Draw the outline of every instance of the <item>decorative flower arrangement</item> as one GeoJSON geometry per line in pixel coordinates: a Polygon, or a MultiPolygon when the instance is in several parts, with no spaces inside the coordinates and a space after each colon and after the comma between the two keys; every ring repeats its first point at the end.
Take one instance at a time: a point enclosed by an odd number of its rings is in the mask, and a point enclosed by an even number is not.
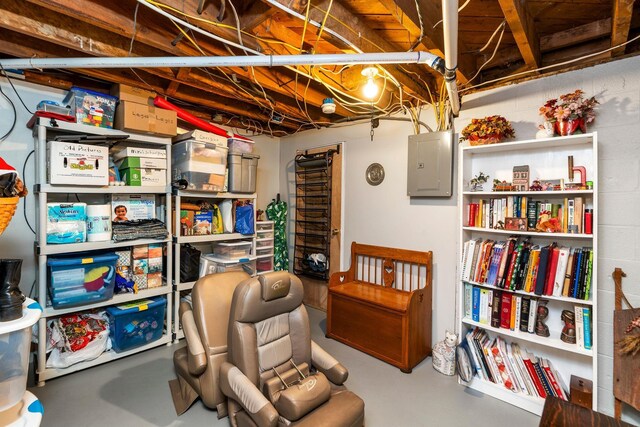
{"type": "Polygon", "coordinates": [[[499,115],[495,115],[479,119],[472,119],[471,123],[464,128],[461,133],[460,141],[469,140],[472,145],[497,143],[507,138],[514,137],[515,133],[509,121],[505,118],[499,115]]]}
{"type": "Polygon", "coordinates": [[[564,135],[571,134],[579,129],[583,132],[586,132],[586,125],[595,119],[595,113],[594,109],[598,102],[595,97],[587,98],[583,98],[584,92],[578,88],[575,92],[562,95],[557,99],[550,99],[539,109],[539,113],[546,121],[554,124],[554,129],[557,134],[564,135]]]}

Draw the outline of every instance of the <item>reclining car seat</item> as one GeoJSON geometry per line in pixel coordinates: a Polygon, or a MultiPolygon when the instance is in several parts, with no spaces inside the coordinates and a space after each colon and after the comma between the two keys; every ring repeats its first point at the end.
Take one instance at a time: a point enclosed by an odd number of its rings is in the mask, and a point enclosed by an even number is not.
{"type": "Polygon", "coordinates": [[[234,290],[241,282],[250,278],[246,272],[224,272],[201,277],[195,284],[192,291],[192,305],[184,301],[180,303],[179,315],[187,345],[175,351],[173,358],[177,379],[169,382],[176,411],[179,416],[186,411],[199,396],[207,407],[217,410],[219,419],[227,415],[226,399],[219,387],[219,371],[221,364],[227,360],[227,335],[230,306],[234,290]]]}
{"type": "Polygon", "coordinates": [[[349,427],[362,426],[364,419],[364,401],[342,386],[348,375],[346,368],[311,340],[308,313],[302,304],[303,290],[302,284],[297,277],[286,272],[274,272],[242,282],[234,291],[229,321],[228,352],[228,362],[223,363],[220,372],[220,387],[228,399],[228,413],[233,427],[273,427],[278,426],[349,427]]]}

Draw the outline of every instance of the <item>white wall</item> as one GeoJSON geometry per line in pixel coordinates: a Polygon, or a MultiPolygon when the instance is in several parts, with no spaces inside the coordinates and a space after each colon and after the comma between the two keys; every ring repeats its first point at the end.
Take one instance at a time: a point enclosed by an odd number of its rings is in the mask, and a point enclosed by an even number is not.
{"type": "MultiPolygon", "coordinates": [[[[598,324],[598,341],[599,411],[613,415],[614,398],[612,394],[614,285],[611,277],[614,267],[620,267],[628,274],[622,285],[632,304],[640,307],[640,217],[637,213],[640,209],[640,77],[640,56],[607,64],[478,93],[464,97],[461,115],[454,123],[459,131],[472,119],[500,113],[511,120],[520,139],[533,138],[540,120],[537,111],[547,99],[582,88],[588,96],[595,95],[600,102],[596,121],[590,130],[598,131],[599,147],[599,189],[600,205],[596,217],[599,225],[598,324]]],[[[281,140],[281,192],[291,195],[293,187],[292,160],[296,150],[345,141],[346,185],[344,227],[346,248],[354,241],[383,245],[434,251],[434,340],[442,339],[445,329],[454,325],[455,296],[457,219],[456,193],[451,199],[411,200],[406,195],[407,136],[413,130],[403,123],[381,122],[372,143],[369,138],[369,124],[337,129],[305,132],[281,140]],[[364,178],[365,169],[371,162],[379,162],[385,167],[386,179],[380,187],[369,187],[364,178]]],[[[640,425],[640,413],[625,406],[623,419],[640,425]]],[[[349,254],[343,252],[343,263],[349,265],[349,254]]]]}
{"type": "Polygon", "coordinates": [[[280,184],[279,179],[280,153],[280,138],[274,138],[265,136],[250,137],[255,141],[254,154],[260,155],[258,165],[256,189],[257,193],[257,209],[265,210],[266,206],[274,199],[279,191],[280,184]]]}
{"type": "MultiPolygon", "coordinates": [[[[413,132],[413,127],[409,122],[380,121],[380,126],[375,130],[374,141],[370,140],[370,124],[366,123],[352,126],[318,131],[312,130],[282,139],[281,152],[281,192],[286,195],[289,206],[295,205],[295,181],[293,160],[297,150],[333,144],[343,141],[344,188],[343,197],[344,202],[342,223],[344,248],[342,254],[342,264],[346,270],[350,263],[350,246],[353,241],[376,245],[409,249],[433,251],[433,325],[434,341],[444,338],[444,329],[454,329],[456,245],[456,196],[446,199],[411,199],[406,195],[408,142],[407,136],[413,132]],[[382,184],[371,187],[365,180],[366,169],[373,162],[381,163],[385,170],[385,178],[382,184]]],[[[290,212],[289,230],[293,229],[293,212],[290,212]]],[[[294,236],[290,232],[289,243],[292,248],[294,236]]]]}

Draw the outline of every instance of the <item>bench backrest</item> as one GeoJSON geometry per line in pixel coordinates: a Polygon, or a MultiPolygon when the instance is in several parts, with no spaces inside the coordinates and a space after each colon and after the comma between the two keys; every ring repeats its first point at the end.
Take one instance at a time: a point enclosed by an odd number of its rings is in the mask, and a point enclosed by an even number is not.
{"type": "Polygon", "coordinates": [[[409,292],[431,285],[432,273],[432,251],[417,251],[360,244],[353,242],[351,248],[351,265],[349,271],[349,276],[358,281],[409,292]]]}

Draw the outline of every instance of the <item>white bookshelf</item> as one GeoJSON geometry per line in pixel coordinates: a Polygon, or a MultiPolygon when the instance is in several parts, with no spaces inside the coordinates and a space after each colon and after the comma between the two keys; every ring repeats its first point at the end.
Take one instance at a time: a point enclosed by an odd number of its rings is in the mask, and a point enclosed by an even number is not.
{"type": "MultiPolygon", "coordinates": [[[[40,118],[33,129],[36,169],[34,191],[36,198],[36,234],[35,249],[38,265],[37,279],[38,301],[44,309],[38,324],[37,375],[38,386],[42,386],[48,380],[95,366],[149,349],[171,343],[172,309],[172,288],[165,281],[161,287],[145,289],[135,294],[115,294],[110,300],[56,309],[51,306],[47,280],[48,280],[47,261],[50,256],[73,254],[114,249],[154,243],[164,243],[166,247],[166,257],[171,260],[172,252],[171,239],[141,239],[117,242],[111,241],[78,243],[72,244],[47,244],[46,234],[47,212],[47,202],[54,200],[60,201],[62,197],[72,195],[90,198],[94,202],[110,201],[110,196],[114,194],[155,194],[159,218],[165,222],[168,232],[170,225],[167,213],[171,211],[171,192],[169,186],[138,187],[128,186],[99,186],[73,185],[56,185],[47,183],[47,143],[59,135],[98,135],[113,138],[109,143],[127,146],[165,147],[167,154],[167,182],[171,182],[171,139],[147,135],[127,133],[121,131],[79,124],[40,118]],[[165,322],[166,329],[160,339],[139,347],[120,353],[110,350],[92,360],[78,363],[66,368],[46,368],[47,321],[63,315],[127,303],[157,296],[166,297],[165,322]]],[[[167,277],[172,277],[172,266],[169,261],[163,274],[167,277]]],[[[88,140],[78,142],[84,144],[96,143],[88,140]]]]}
{"type": "MultiPolygon", "coordinates": [[[[485,330],[491,339],[499,336],[507,343],[517,343],[521,349],[551,361],[565,386],[569,385],[571,376],[575,375],[593,381],[593,408],[597,411],[598,377],[597,371],[598,337],[597,301],[598,229],[598,146],[596,132],[578,135],[508,142],[490,145],[471,146],[466,143],[459,146],[458,190],[459,222],[457,285],[457,330],[463,340],[467,332],[477,327],[485,330]],[[520,290],[505,290],[489,284],[463,280],[461,262],[465,242],[472,239],[506,240],[511,235],[521,240],[527,238],[534,244],[542,246],[555,242],[560,246],[593,248],[593,263],[590,297],[586,300],[569,297],[538,295],[520,290]],[[505,198],[511,196],[526,196],[529,200],[561,203],[566,198],[582,197],[587,208],[593,209],[592,234],[548,233],[529,231],[514,231],[474,226],[468,226],[468,205],[483,200],[505,198]],[[490,323],[481,323],[465,317],[465,284],[490,290],[510,293],[547,301],[549,315],[545,322],[550,330],[550,338],[523,331],[492,327],[490,323]],[[512,182],[513,166],[529,165],[529,181],[559,179],[568,182],[568,159],[571,154],[574,158],[574,165],[586,167],[586,180],[594,182],[592,189],[576,189],[557,191],[491,191],[493,179],[512,182]],[[563,309],[572,309],[576,305],[590,307],[592,319],[592,349],[584,349],[575,344],[566,343],[559,338],[563,324],[559,316],[563,309]],[[482,191],[472,191],[468,182],[480,172],[490,176],[482,191]]],[[[544,399],[510,391],[502,386],[475,376],[470,382],[461,384],[539,415],[543,410],[544,399]]],[[[574,182],[579,181],[580,174],[576,171],[574,182]]]]}

